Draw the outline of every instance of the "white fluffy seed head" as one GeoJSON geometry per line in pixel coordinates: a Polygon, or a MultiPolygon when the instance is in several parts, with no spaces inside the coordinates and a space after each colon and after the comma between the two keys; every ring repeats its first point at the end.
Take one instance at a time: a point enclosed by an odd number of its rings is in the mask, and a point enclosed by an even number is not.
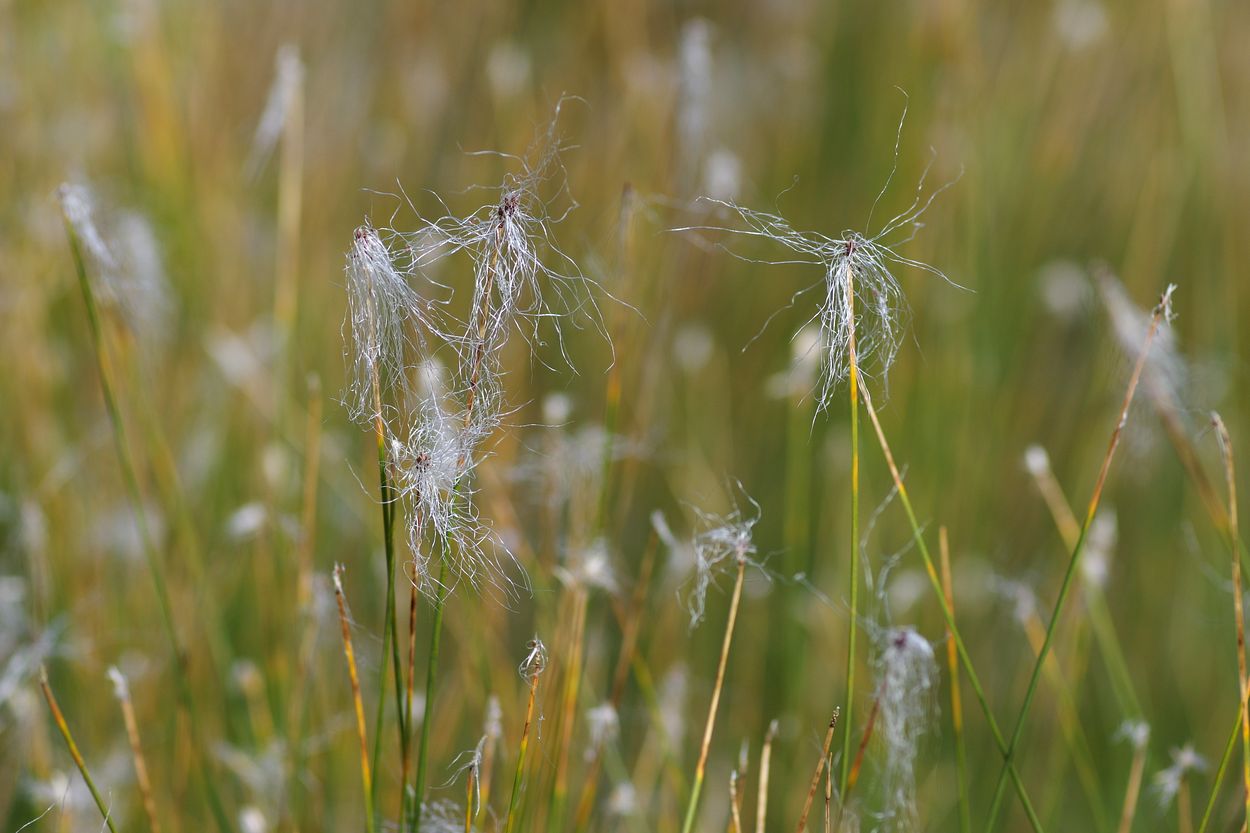
{"type": "Polygon", "coordinates": [[[1148,744],[1151,730],[1149,724],[1142,720],[1127,720],[1120,727],[1116,734],[1117,738],[1127,740],[1136,752],[1144,751],[1148,744]]]}
{"type": "Polygon", "coordinates": [[[593,760],[605,745],[616,740],[620,729],[619,716],[615,707],[609,701],[598,705],[588,710],[586,716],[588,739],[585,755],[587,761],[593,760]]]}
{"type": "Polygon", "coordinates": [[[77,241],[96,297],[102,307],[116,309],[129,331],[137,337],[160,342],[167,334],[173,306],[156,235],[146,218],[136,212],[124,211],[109,217],[107,223],[100,219],[93,194],[85,185],[62,184],[58,192],[63,214],[77,241]]]}
{"type": "Polygon", "coordinates": [[[861,375],[885,381],[899,349],[908,312],[905,299],[892,270],[900,266],[914,267],[949,281],[939,269],[899,254],[896,248],[911,237],[895,240],[897,232],[920,228],[920,217],[941,188],[922,201],[919,189],[912,205],[871,236],[850,230],[835,238],[816,232],[799,232],[781,215],[747,209],[731,201],[709,199],[737,216],[743,226],[735,228],[687,227],[677,231],[716,231],[766,239],[786,249],[793,255],[781,261],[744,259],[764,263],[808,263],[822,268],[823,281],[795,294],[794,300],[812,290],[819,290],[822,300],[811,319],[820,325],[820,380],[817,399],[822,409],[828,407],[836,390],[846,381],[853,363],[861,375]]]}
{"type": "Polygon", "coordinates": [[[1186,744],[1184,747],[1170,749],[1172,764],[1156,773],[1153,780],[1154,791],[1161,806],[1165,808],[1172,804],[1189,774],[1206,771],[1209,763],[1197,753],[1191,744],[1186,744]]]}
{"type": "Polygon", "coordinates": [[[755,511],[748,516],[736,503],[727,515],[718,515],[694,509],[699,528],[688,548],[675,538],[661,514],[653,513],[652,522],[658,535],[674,552],[675,557],[693,553],[694,573],[679,592],[679,598],[683,597],[690,619],[690,629],[697,627],[704,617],[707,592],[723,571],[740,563],[755,564],[753,557],[757,552],[753,539],[753,529],[760,519],[760,506],[737,484],[737,489],[755,511]]]}
{"type": "Polygon", "coordinates": [[[919,742],[931,729],[937,708],[936,701],[939,673],[932,645],[911,627],[899,627],[885,630],[880,637],[874,664],[877,680],[877,695],[880,703],[877,728],[874,734],[883,750],[882,782],[884,801],[880,814],[882,830],[912,830],[916,828],[916,796],[915,767],[919,742]]]}
{"type": "Polygon", "coordinates": [[[422,338],[421,325],[429,321],[420,298],[410,285],[406,276],[397,269],[390,250],[376,230],[367,223],[356,229],[346,260],[345,275],[347,283],[348,307],[346,327],[350,328],[350,362],[353,370],[344,402],[352,419],[365,426],[373,427],[375,420],[392,421],[394,404],[406,401],[410,390],[407,367],[411,345],[422,338]]]}
{"type": "Polygon", "coordinates": [[[1035,444],[1029,446],[1026,450],[1024,457],[1025,466],[1028,472],[1035,478],[1041,478],[1049,476],[1051,469],[1049,454],[1043,446],[1035,444]]]}
{"type": "Polygon", "coordinates": [[[1173,298],[1177,286],[1168,285],[1155,307],[1148,312],[1137,307],[1120,281],[1108,272],[1103,271],[1098,274],[1098,288],[1122,350],[1135,361],[1143,348],[1153,315],[1159,314],[1160,322],[1146,359],[1144,378],[1157,392],[1179,401],[1185,401],[1189,374],[1186,364],[1179,353],[1171,323],[1174,319],[1173,298]]]}

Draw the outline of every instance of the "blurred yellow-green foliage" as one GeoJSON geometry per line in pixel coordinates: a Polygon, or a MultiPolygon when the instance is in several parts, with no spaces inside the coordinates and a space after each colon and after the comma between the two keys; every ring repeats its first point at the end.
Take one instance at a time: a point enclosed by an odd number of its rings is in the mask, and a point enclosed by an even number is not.
{"type": "MultiPolygon", "coordinates": [[[[372,733],[385,588],[371,436],[351,425],[337,399],[344,382],[344,255],[360,222],[411,229],[420,213],[475,206],[474,184],[498,183],[508,161],[470,151],[523,152],[567,93],[559,126],[574,209],[556,228],[561,248],[618,301],[601,300],[613,350],[593,327],[567,332],[573,374],[547,342],[532,359],[515,339],[505,360],[511,413],[480,476],[480,509],[516,552],[535,588],[506,605],[459,588],[449,603],[431,745],[431,798],[464,801],[452,760],[477,742],[490,695],[502,704],[503,736],[480,829],[495,829],[510,788],[527,688],[515,670],[535,632],[551,648],[520,829],[575,829],[574,806],[595,771],[591,830],[679,830],[715,674],[731,576],[709,597],[707,622],[692,632],[678,597],[682,569],[650,537],[656,508],[684,535],[698,506],[723,512],[733,478],[762,506],[755,539],[766,569],[749,571],[703,795],[699,830],[726,828],[729,772],[748,745],[744,814],[753,820],[760,741],[777,717],[768,829],[793,828],[831,711],[843,698],[849,557],[848,412],[840,393],[826,415],[785,381],[795,333],[815,311],[808,295],[784,307],[820,270],[751,263],[784,253],[749,241],[670,229],[732,221],[695,197],[708,193],[784,214],[801,230],[863,229],[890,168],[904,106],[897,170],[872,223],[907,207],[928,164],[926,191],[949,182],[901,253],[939,268],[964,290],[915,269],[898,272],[911,308],[907,336],[890,379],[869,382],[931,546],[949,528],[958,621],[1000,724],[1013,727],[1035,655],[1017,605],[1036,593],[1036,625],[1048,622],[1068,552],[1022,461],[1030,444],[1043,445],[1078,516],[1093,487],[1132,365],[1089,275],[1104,262],[1143,309],[1177,282],[1174,347],[1184,358],[1178,445],[1143,392],[1132,412],[1103,503],[1116,519],[1102,609],[1079,586],[1056,631],[1056,673],[1044,679],[1018,754],[1022,775],[1047,830],[1114,830],[1134,753],[1116,734],[1129,717],[1153,727],[1136,829],[1173,829],[1177,808],[1158,806],[1148,782],[1188,742],[1213,765],[1193,780],[1194,817],[1203,809],[1236,711],[1238,688],[1228,550],[1176,452],[1191,446],[1221,501],[1226,491],[1209,411],[1224,415],[1237,453],[1246,450],[1250,234],[1250,5],[1220,0],[1003,2],[758,0],[720,3],[604,2],[37,2],[0,0],[0,824],[13,830],[57,805],[30,829],[96,830],[101,826],[38,693],[40,661],[122,830],[145,829],[122,717],[105,670],[115,664],[128,675],[164,830],[210,830],[160,616],[127,501],[55,191],[65,180],[91,187],[104,233],[123,237],[154,281],[143,308],[105,322],[130,444],[167,571],[209,758],[231,822],[249,831],[361,829],[363,817],[355,720],[327,575],[343,561],[372,733]],[[571,597],[552,569],[602,536],[620,591],[592,590],[576,723],[569,734],[557,699],[571,663],[571,597]],[[588,710],[608,697],[630,616],[640,622],[638,652],[600,768],[583,766],[588,710]],[[298,100],[267,142],[256,139],[282,54],[299,56],[298,100]],[[571,798],[564,827],[543,810],[562,737],[571,737],[571,798]],[[607,417],[628,448],[598,481],[599,445],[557,457],[607,417]],[[1115,632],[1140,713],[1129,714],[1092,621],[1115,632]],[[311,623],[301,613],[298,561],[306,546],[314,571],[311,623]],[[639,614],[630,599],[649,550],[658,562],[639,614]],[[305,502],[312,440],[320,446],[313,514],[305,502]],[[567,425],[540,428],[555,403],[567,396],[567,425]]],[[[943,623],[875,441],[863,436],[863,549],[873,580],[891,554],[902,553],[883,584],[866,588],[854,738],[859,738],[873,693],[871,632],[880,624],[911,624],[937,645],[942,671],[931,733],[920,742],[916,798],[923,830],[959,829],[943,623]]],[[[964,681],[973,826],[982,827],[1001,761],[964,681]]],[[[395,820],[398,776],[391,713],[385,726],[379,813],[395,820]]],[[[1238,748],[1210,829],[1238,829],[1238,748]]],[[[872,829],[880,751],[872,746],[861,791],[864,829],[872,829]]],[[[450,260],[438,276],[454,287],[470,283],[469,268],[450,260]]],[[[429,608],[418,610],[417,669],[423,669],[429,608]]],[[[1009,789],[1004,829],[1028,828],[1009,789]]]]}

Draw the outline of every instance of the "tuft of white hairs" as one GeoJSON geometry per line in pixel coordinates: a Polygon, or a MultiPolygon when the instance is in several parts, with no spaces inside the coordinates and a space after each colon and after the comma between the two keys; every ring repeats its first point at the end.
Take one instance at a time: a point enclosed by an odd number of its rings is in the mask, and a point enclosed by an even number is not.
{"type": "Polygon", "coordinates": [[[280,46],[275,56],[275,73],[262,114],[256,128],[246,169],[248,177],[253,177],[259,172],[271,154],[296,106],[304,76],[304,65],[297,45],[289,43],[280,46]]]}
{"type": "Polygon", "coordinates": [[[388,246],[369,223],[356,228],[345,266],[348,300],[346,328],[350,328],[351,375],[344,402],[352,419],[371,428],[377,419],[389,424],[394,401],[404,402],[412,391],[406,366],[414,345],[424,342],[425,334],[435,330],[427,306],[410,284],[407,275],[400,271],[388,246]]]}
{"type": "MultiPolygon", "coordinates": [[[[823,298],[810,320],[819,324],[821,336],[821,371],[817,400],[822,410],[828,407],[836,390],[849,377],[853,343],[856,368],[864,377],[886,379],[900,346],[908,309],[894,271],[899,266],[925,271],[955,285],[940,269],[902,255],[898,250],[923,225],[921,218],[936,196],[953,183],[948,183],[924,195],[927,167],[919,182],[912,203],[874,232],[845,231],[835,238],[816,231],[799,231],[779,214],[753,210],[732,201],[704,197],[707,201],[726,209],[742,223],[741,227],[693,226],[675,229],[684,232],[723,232],[768,240],[793,253],[784,260],[761,260],[734,255],[750,262],[773,264],[812,264],[823,270],[823,280],[795,293],[790,304],[813,290],[819,290],[823,298]]],[[[877,199],[884,193],[893,177],[893,170],[877,199]]],[[[895,139],[895,168],[900,143],[895,139]]]]}
{"type": "Polygon", "coordinates": [[[1156,773],[1153,779],[1153,789],[1161,807],[1166,808],[1172,804],[1189,774],[1207,771],[1209,765],[1206,760],[1197,753],[1191,743],[1184,746],[1170,749],[1170,754],[1172,763],[1166,768],[1156,773]]]}
{"type": "Polygon", "coordinates": [[[466,252],[472,262],[474,280],[471,306],[464,337],[454,341],[460,355],[460,373],[468,388],[494,390],[500,382],[501,352],[514,328],[534,346],[547,343],[542,328],[549,327],[565,362],[572,367],[561,328],[562,319],[588,318],[603,333],[597,302],[589,288],[596,285],[556,243],[554,229],[576,205],[569,192],[561,154],[564,149],[556,130],[565,98],[558,101],[553,118],[525,156],[492,153],[514,162],[520,170],[507,174],[499,186],[486,189],[494,198],[467,214],[457,215],[447,208],[447,213],[434,219],[422,218],[417,232],[396,234],[407,242],[406,250],[412,271],[422,272],[448,256],[466,252]]]}
{"type": "Polygon", "coordinates": [[[933,646],[911,627],[888,628],[882,633],[874,661],[879,709],[875,734],[883,748],[882,791],[885,803],[880,812],[881,830],[912,830],[917,829],[915,767],[919,741],[931,730],[935,714],[939,673],[933,646]]]}
{"type": "Polygon", "coordinates": [[[615,741],[619,734],[620,727],[618,711],[610,702],[605,702],[587,710],[586,719],[588,734],[587,745],[585,751],[585,761],[592,761],[606,744],[615,741]]]}
{"type": "Polygon", "coordinates": [[[1135,361],[1142,348],[1155,311],[1159,311],[1161,320],[1146,360],[1144,379],[1159,392],[1178,400],[1184,400],[1189,373],[1186,364],[1179,353],[1171,324],[1175,318],[1172,301],[1176,286],[1168,284],[1155,308],[1148,311],[1140,309],[1132,300],[1121,282],[1105,270],[1098,273],[1097,280],[1099,290],[1121,349],[1135,361]]]}
{"type": "Polygon", "coordinates": [[[98,216],[95,198],[86,185],[65,183],[59,187],[58,194],[63,214],[79,244],[97,299],[102,306],[117,309],[127,328],[137,337],[160,341],[167,335],[173,306],[156,235],[146,218],[132,211],[122,211],[112,219],[106,232],[98,216]]]}
{"type": "Polygon", "coordinates": [[[742,490],[741,484],[737,484],[737,489],[754,510],[753,514],[747,515],[736,503],[727,515],[718,515],[693,508],[698,521],[698,529],[688,549],[678,542],[660,513],[653,513],[652,523],[658,535],[677,555],[693,552],[694,573],[678,592],[679,599],[683,597],[690,619],[690,629],[696,628],[704,617],[707,592],[722,571],[740,563],[755,564],[753,557],[757,551],[753,538],[753,529],[760,519],[760,508],[758,503],[742,490]]]}
{"type": "Polygon", "coordinates": [[[1127,740],[1135,751],[1143,751],[1148,744],[1151,730],[1150,724],[1142,720],[1126,720],[1120,727],[1116,734],[1117,738],[1127,740]]]}

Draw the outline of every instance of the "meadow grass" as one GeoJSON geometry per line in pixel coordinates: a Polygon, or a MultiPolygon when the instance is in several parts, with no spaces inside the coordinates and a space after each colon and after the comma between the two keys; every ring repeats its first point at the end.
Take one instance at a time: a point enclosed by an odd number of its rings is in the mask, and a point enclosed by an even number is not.
{"type": "Polygon", "coordinates": [[[1026,830],[1240,829],[1250,808],[1250,740],[1237,446],[1246,431],[1246,235],[1247,73],[1236,71],[1250,11],[1206,2],[1152,10],[1096,0],[1014,7],[952,2],[926,8],[730,3],[704,13],[658,4],[312,4],[300,11],[173,2],[76,8],[22,3],[0,9],[13,41],[0,64],[0,105],[9,139],[0,150],[0,349],[0,749],[0,823],[13,830],[417,831],[1026,830]],[[1177,313],[1149,303],[1175,279],[1177,313]],[[1097,475],[1082,516],[1068,499],[1097,475]]]}

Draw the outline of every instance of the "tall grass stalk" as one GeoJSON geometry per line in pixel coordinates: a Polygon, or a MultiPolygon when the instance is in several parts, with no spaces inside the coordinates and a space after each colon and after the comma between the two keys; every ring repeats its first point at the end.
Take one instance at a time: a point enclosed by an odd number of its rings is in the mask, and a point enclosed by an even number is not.
{"type": "MultiPolygon", "coordinates": [[[[1123,647],[1106,602],[1104,590],[1097,582],[1087,581],[1083,583],[1087,618],[1076,621],[1076,636],[1080,636],[1081,630],[1087,623],[1093,633],[1108,670],[1113,690],[1120,708],[1129,719],[1141,719],[1142,712],[1123,647]]],[[[1040,461],[1030,461],[1029,470],[1068,551],[1073,551],[1080,536],[1080,526],[1062,489],[1054,475],[1043,449],[1039,447],[1040,461]]]]}
{"type": "Polygon", "coordinates": [[[747,561],[745,557],[739,556],[737,563],[737,572],[729,610],[716,678],[704,731],[693,783],[681,833],[690,833],[693,829],[700,795],[705,776],[706,766],[736,622],[743,586],[747,561]]]}
{"type": "Polygon", "coordinates": [[[200,717],[188,678],[188,658],[178,637],[163,565],[151,532],[115,388],[113,370],[106,345],[95,293],[88,274],[81,244],[73,224],[63,208],[63,218],[77,277],[87,314],[98,374],[111,428],[113,444],[122,472],[124,484],[138,530],[145,559],[152,579],[161,613],[162,624],[168,641],[179,700],[187,714],[201,786],[217,826],[222,833],[228,833],[232,829],[213,778],[208,773],[200,717]]]}
{"type": "MultiPolygon", "coordinates": [[[[1239,537],[1239,528],[1235,465],[1231,435],[1219,414],[1212,414],[1212,421],[1220,447],[1224,467],[1227,490],[1235,622],[1239,691],[1242,700],[1246,701],[1250,683],[1247,674],[1244,613],[1241,566],[1236,542],[1239,537]]],[[[1250,710],[1243,709],[1242,733],[1243,749],[1243,785],[1245,796],[1246,823],[1250,823],[1250,710]]]]}
{"type": "Polygon", "coordinates": [[[839,792],[844,797],[848,782],[854,708],[856,643],[858,623],[858,601],[860,548],[859,529],[859,468],[860,464],[859,443],[859,371],[856,346],[854,274],[848,263],[846,270],[846,298],[849,309],[848,358],[851,457],[850,488],[851,501],[849,569],[849,613],[845,683],[843,703],[846,713],[847,731],[844,731],[839,792]]]}
{"type": "Polygon", "coordinates": [[[1118,833],[1130,833],[1136,812],[1145,766],[1148,747],[1146,743],[1135,744],[1134,753],[1119,822],[1118,833]]]}
{"type": "Polygon", "coordinates": [[[160,829],[152,786],[140,738],[138,725],[127,681],[118,669],[114,667],[109,669],[109,674],[114,684],[115,693],[120,705],[134,764],[136,781],[151,833],[160,833],[160,829]]]}
{"type": "Polygon", "coordinates": [[[91,776],[85,761],[79,750],[61,710],[49,684],[46,669],[41,666],[39,676],[40,686],[53,718],[66,744],[67,748],[108,828],[113,833],[117,833],[110,811],[99,792],[91,776]]]}
{"type": "Polygon", "coordinates": [[[1170,313],[1173,287],[1169,286],[1155,307],[1126,391],[1117,422],[1113,430],[1077,542],[1073,549],[1047,629],[1045,638],[1034,666],[1026,692],[1006,754],[1006,759],[997,782],[985,830],[992,831],[996,824],[1008,773],[1024,728],[1041,673],[1049,653],[1058,622],[1077,570],[1089,530],[1097,513],[1110,467],[1127,421],[1130,408],[1149,355],[1150,349],[1161,323],[1170,313]]]}
{"type": "MultiPolygon", "coordinates": [[[[958,801],[960,828],[963,833],[971,833],[971,815],[965,741],[963,722],[962,695],[960,685],[957,649],[948,626],[946,633],[946,640],[952,727],[955,747],[958,801]]],[[[939,528],[939,552],[943,593],[946,604],[953,616],[955,610],[948,534],[945,525],[939,528]]]]}
{"type": "Polygon", "coordinates": [[[760,758],[758,791],[757,796],[756,810],[755,833],[765,833],[766,825],[768,798],[768,791],[770,775],[772,747],[779,727],[779,722],[775,718],[770,723],[765,735],[760,758]]]}
{"type": "Polygon", "coordinates": [[[1003,758],[1014,787],[1024,808],[1031,827],[1036,833],[1040,833],[1042,826],[1013,761],[1008,756],[1008,744],[986,698],[983,687],[972,663],[962,636],[955,622],[951,608],[947,603],[941,582],[905,485],[892,453],[870,395],[865,390],[863,399],[865,411],[869,417],[913,534],[913,538],[924,563],[930,584],[942,610],[946,625],[955,642],[962,665],[996,745],[1003,758]]]}
{"type": "Polygon", "coordinates": [[[559,741],[555,772],[552,788],[549,822],[552,829],[560,829],[562,825],[568,787],[568,775],[570,752],[576,717],[576,710],[582,675],[584,647],[588,600],[587,588],[577,582],[572,589],[571,624],[567,646],[567,669],[564,676],[559,727],[559,741]]]}
{"type": "Polygon", "coordinates": [[[1250,690],[1242,698],[1238,704],[1236,719],[1231,729],[1218,767],[1214,776],[1210,795],[1198,829],[1198,833],[1206,833],[1222,783],[1238,739],[1241,734],[1245,710],[1250,706],[1250,690]]]}
{"type": "Polygon", "coordinates": [[[341,577],[344,569],[341,564],[336,564],[333,573],[334,588],[352,694],[360,748],[360,763],[366,815],[366,831],[373,833],[375,829],[373,780],[371,775],[365,716],[354,652],[341,577]]]}
{"type": "Polygon", "coordinates": [[[808,792],[797,824],[796,833],[801,833],[805,830],[811,807],[819,785],[822,773],[829,762],[830,751],[833,737],[839,720],[841,709],[836,707],[830,721],[822,746],[821,754],[811,780],[808,792]]]}
{"type": "Polygon", "coordinates": [[[545,666],[546,659],[541,641],[536,639],[531,642],[529,657],[522,666],[528,676],[528,695],[524,723],[518,750],[518,756],[509,803],[503,827],[504,833],[513,833],[519,813],[520,795],[524,779],[525,766],[539,678],[545,666]]]}

